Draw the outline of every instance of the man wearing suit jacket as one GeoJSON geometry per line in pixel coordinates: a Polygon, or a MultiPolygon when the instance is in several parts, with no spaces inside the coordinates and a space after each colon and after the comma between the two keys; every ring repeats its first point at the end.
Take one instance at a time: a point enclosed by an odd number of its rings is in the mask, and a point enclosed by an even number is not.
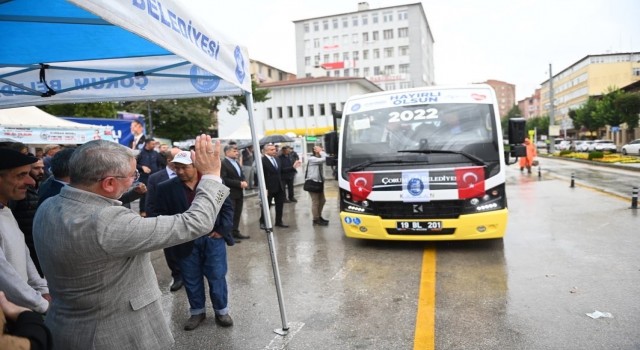
{"type": "Polygon", "coordinates": [[[194,165],[203,175],[195,191],[193,203],[184,214],[145,218],[122,206],[117,199],[130,187],[137,177],[135,158],[130,149],[109,141],[101,140],[90,141],[77,148],[70,161],[70,184],[62,188],[60,194],[45,201],[38,209],[34,222],[34,240],[53,299],[46,316],[45,323],[53,332],[55,349],[169,349],[173,343],[173,337],[164,316],[160,299],[161,294],[150,258],[150,252],[189,241],[209,233],[229,191],[220,179],[220,143],[212,143],[210,136],[202,135],[196,138],[194,165]]]}
{"type": "MultiPolygon", "coordinates": [[[[234,242],[231,233],[233,222],[233,209],[228,196],[221,209],[217,219],[209,234],[200,237],[195,240],[181,244],[175,247],[190,307],[190,316],[183,328],[188,331],[196,329],[206,317],[205,306],[206,300],[203,276],[207,278],[210,296],[215,314],[215,322],[224,327],[232,326],[233,322],[229,314],[227,282],[226,283],[227,263],[226,243],[233,246],[234,242]]],[[[199,181],[197,169],[193,166],[190,152],[184,151],[177,154],[172,161],[177,177],[159,184],[156,199],[156,214],[161,215],[172,215],[182,213],[188,209],[199,181]]]]}
{"type": "Polygon", "coordinates": [[[244,190],[248,185],[241,166],[237,162],[239,152],[236,145],[229,144],[224,147],[224,151],[225,157],[222,161],[221,174],[224,184],[230,188],[230,196],[232,203],[234,212],[232,233],[234,238],[239,239],[247,239],[251,236],[240,233],[239,228],[240,221],[243,208],[244,190]]]}
{"type": "MultiPolygon", "coordinates": [[[[167,167],[163,170],[161,170],[149,176],[147,183],[147,197],[145,203],[146,213],[148,217],[156,217],[157,215],[156,206],[157,188],[159,184],[175,177],[176,176],[174,167],[172,161],[175,156],[181,151],[178,148],[174,148],[166,152],[167,167]]],[[[170,287],[170,291],[176,291],[183,287],[183,282],[177,257],[176,246],[164,248],[163,250],[166,261],[171,273],[173,281],[170,287]]]]}
{"type": "MultiPolygon", "coordinates": [[[[275,226],[285,228],[290,227],[282,222],[283,211],[283,207],[285,196],[281,181],[281,172],[282,166],[277,156],[277,151],[274,144],[268,144],[264,146],[264,155],[262,158],[262,163],[265,181],[265,185],[267,190],[267,200],[270,208],[272,199],[274,199],[276,215],[275,226]]],[[[261,228],[264,228],[265,222],[262,209],[260,221],[261,228]]]]}

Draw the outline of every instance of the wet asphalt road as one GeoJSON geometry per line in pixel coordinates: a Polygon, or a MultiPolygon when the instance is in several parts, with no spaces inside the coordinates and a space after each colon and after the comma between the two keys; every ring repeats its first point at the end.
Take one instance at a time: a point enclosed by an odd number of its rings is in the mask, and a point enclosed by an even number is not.
{"type": "MultiPolygon", "coordinates": [[[[161,252],[152,254],[162,292],[166,318],[171,323],[177,349],[412,349],[417,333],[430,334],[433,340],[422,348],[451,349],[640,349],[640,305],[636,302],[640,289],[640,221],[636,210],[629,209],[628,196],[611,195],[587,186],[585,180],[576,180],[580,185],[571,189],[564,172],[579,169],[584,165],[556,164],[542,160],[541,176],[522,174],[513,166],[508,169],[509,223],[505,240],[488,241],[424,243],[360,241],[345,238],[339,226],[336,182],[327,182],[325,215],[331,222],[328,227],[311,226],[309,198],[300,188],[296,189],[298,203],[285,204],[284,220],[291,228],[275,230],[274,235],[289,332],[284,338],[273,331],[282,327],[266,235],[258,229],[259,210],[257,197],[247,197],[241,230],[252,237],[228,249],[229,304],[235,324],[232,328],[219,328],[210,316],[197,330],[187,332],[181,329],[189,314],[185,290],[169,293],[170,275],[161,252]],[[422,268],[435,269],[435,286],[428,292],[435,293],[435,329],[416,329],[417,309],[426,307],[418,295],[428,284],[421,280],[422,268]],[[423,263],[424,250],[435,250],[436,266],[423,263]],[[585,314],[596,310],[611,313],[613,318],[592,319],[585,314]]],[[[606,181],[608,169],[594,171],[606,181]]],[[[632,182],[640,173],[623,172],[632,182]]],[[[209,303],[208,316],[214,314],[209,303]]]]}

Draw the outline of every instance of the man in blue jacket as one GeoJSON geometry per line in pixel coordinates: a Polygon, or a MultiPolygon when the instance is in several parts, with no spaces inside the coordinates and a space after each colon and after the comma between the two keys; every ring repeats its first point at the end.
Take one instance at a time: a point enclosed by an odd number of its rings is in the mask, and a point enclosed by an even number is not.
{"type": "MultiPolygon", "coordinates": [[[[233,209],[230,199],[227,197],[218,215],[214,226],[209,234],[175,247],[176,254],[190,305],[190,317],[184,325],[184,329],[189,331],[197,328],[202,321],[206,318],[205,305],[206,300],[203,276],[207,278],[210,296],[215,314],[215,320],[217,324],[223,327],[233,326],[233,322],[229,314],[228,302],[228,292],[226,279],[227,265],[226,245],[233,245],[234,241],[231,232],[233,225],[233,209]]],[[[177,176],[158,185],[155,203],[156,215],[172,215],[182,213],[188,209],[195,195],[195,190],[200,180],[199,175],[191,160],[191,153],[186,150],[177,154],[172,161],[177,176]]]]}

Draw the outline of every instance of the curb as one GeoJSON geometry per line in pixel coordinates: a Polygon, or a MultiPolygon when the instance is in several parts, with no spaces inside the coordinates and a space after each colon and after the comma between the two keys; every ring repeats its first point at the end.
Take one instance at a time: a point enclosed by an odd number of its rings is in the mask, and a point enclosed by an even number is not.
{"type": "Polygon", "coordinates": [[[538,154],[538,157],[546,158],[556,160],[567,161],[585,164],[603,167],[632,171],[636,172],[640,172],[640,163],[634,163],[639,165],[637,166],[633,166],[621,164],[616,164],[604,163],[586,160],[561,157],[538,154]]]}

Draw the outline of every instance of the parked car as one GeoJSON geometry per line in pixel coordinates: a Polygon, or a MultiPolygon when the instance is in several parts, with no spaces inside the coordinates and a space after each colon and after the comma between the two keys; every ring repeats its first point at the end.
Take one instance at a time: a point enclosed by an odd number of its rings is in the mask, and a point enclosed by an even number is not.
{"type": "Polygon", "coordinates": [[[571,145],[571,141],[567,140],[560,140],[560,142],[557,142],[557,139],[555,145],[555,150],[560,151],[565,150],[569,150],[571,145]]]}
{"type": "Polygon", "coordinates": [[[614,152],[614,154],[617,150],[617,146],[612,141],[608,140],[595,140],[593,144],[594,146],[594,150],[597,151],[607,151],[614,152]]]}
{"type": "Polygon", "coordinates": [[[591,145],[593,145],[594,141],[590,140],[584,140],[577,144],[576,145],[576,151],[581,152],[588,152],[590,149],[591,145]]]}
{"type": "Polygon", "coordinates": [[[547,147],[547,143],[544,141],[541,140],[536,142],[536,148],[541,149],[541,148],[545,148],[547,147]]]}
{"type": "Polygon", "coordinates": [[[640,155],[640,139],[636,139],[622,146],[621,150],[622,154],[627,155],[627,154],[640,155]]]}

